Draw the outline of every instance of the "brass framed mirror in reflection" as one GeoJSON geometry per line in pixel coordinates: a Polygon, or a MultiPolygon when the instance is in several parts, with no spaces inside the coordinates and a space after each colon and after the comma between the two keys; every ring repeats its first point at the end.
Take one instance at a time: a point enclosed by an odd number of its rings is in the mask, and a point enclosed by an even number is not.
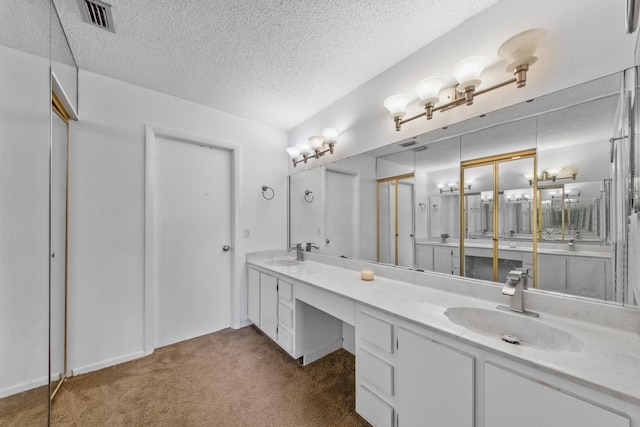
{"type": "MultiPolygon", "coordinates": [[[[632,284],[640,282],[636,269],[628,263],[627,245],[640,239],[620,225],[633,221],[634,191],[625,177],[635,165],[630,134],[629,118],[637,109],[621,101],[621,94],[636,89],[623,86],[625,73],[621,72],[524,103],[391,144],[350,158],[337,161],[327,166],[354,171],[361,176],[387,178],[400,173],[379,176],[380,170],[390,165],[389,156],[410,158],[402,172],[414,174],[413,212],[414,224],[414,262],[406,267],[450,274],[460,274],[500,283],[507,270],[515,266],[529,270],[530,286],[546,292],[557,292],[568,296],[591,298],[632,307],[639,305],[632,284]],[[497,172],[490,166],[460,169],[476,159],[484,159],[533,149],[522,159],[500,163],[497,172]],[[478,173],[487,168],[487,175],[472,176],[471,170],[478,173]],[[493,178],[496,174],[499,178],[495,189],[493,178]],[[518,162],[528,161],[526,168],[518,162]]],[[[378,193],[376,186],[363,186],[360,196],[361,220],[359,251],[352,257],[373,261],[390,261],[378,258],[376,241],[364,238],[375,232],[376,207],[365,208],[366,201],[378,193]]],[[[321,182],[324,168],[316,168],[303,173],[312,174],[321,182]]],[[[292,194],[291,221],[295,222],[295,200],[292,194]]]]}

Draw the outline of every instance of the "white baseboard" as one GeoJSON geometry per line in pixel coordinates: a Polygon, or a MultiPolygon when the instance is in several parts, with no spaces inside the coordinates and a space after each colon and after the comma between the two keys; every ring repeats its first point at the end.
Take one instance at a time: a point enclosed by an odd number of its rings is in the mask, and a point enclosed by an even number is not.
{"type": "Polygon", "coordinates": [[[32,389],[48,384],[48,375],[18,384],[10,386],[6,388],[0,390],[0,398],[3,398],[32,389]]]}
{"type": "Polygon", "coordinates": [[[303,365],[307,365],[343,347],[342,342],[342,337],[307,353],[303,355],[303,365]]]}
{"type": "Polygon", "coordinates": [[[240,329],[253,324],[249,319],[244,319],[246,320],[241,321],[239,327],[233,329],[240,329]]]}
{"type": "Polygon", "coordinates": [[[354,355],[355,355],[355,347],[349,343],[348,343],[345,341],[343,341],[343,343],[342,348],[354,355]]]}
{"type": "Polygon", "coordinates": [[[115,365],[137,359],[143,357],[148,354],[144,351],[139,351],[134,353],[111,359],[101,361],[96,363],[75,368],[71,370],[72,376],[78,375],[98,370],[115,365]]]}

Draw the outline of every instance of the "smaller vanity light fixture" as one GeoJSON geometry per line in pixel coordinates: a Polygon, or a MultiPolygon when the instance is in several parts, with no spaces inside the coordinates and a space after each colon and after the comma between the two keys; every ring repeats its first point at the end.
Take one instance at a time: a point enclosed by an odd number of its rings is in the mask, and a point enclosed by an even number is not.
{"type": "Polygon", "coordinates": [[[484,202],[488,202],[492,200],[493,200],[493,191],[482,191],[481,194],[481,201],[484,202]]]}
{"type": "MultiPolygon", "coordinates": [[[[556,180],[570,179],[575,180],[579,171],[573,167],[563,167],[561,168],[551,168],[543,170],[541,174],[538,176],[537,181],[542,182],[547,181],[556,182],[556,180]]],[[[533,185],[533,174],[524,174],[525,178],[529,181],[530,185],[533,185]]]]}
{"type": "MultiPolygon", "coordinates": [[[[449,192],[453,193],[455,191],[459,191],[460,189],[459,182],[448,182],[446,183],[440,183],[436,184],[436,186],[439,190],[441,194],[445,192],[449,192]]],[[[465,181],[463,188],[466,190],[470,190],[471,188],[471,182],[469,181],[465,181]]]]}
{"type": "Polygon", "coordinates": [[[505,190],[503,193],[507,203],[529,202],[533,197],[532,193],[527,192],[522,190],[505,190]]]}
{"type": "Polygon", "coordinates": [[[447,80],[442,77],[429,77],[419,81],[414,89],[419,99],[419,104],[424,108],[424,112],[405,119],[407,107],[415,97],[405,94],[392,95],[384,101],[384,106],[388,109],[395,124],[396,131],[401,131],[401,125],[417,118],[425,116],[429,121],[433,116],[434,111],[445,111],[463,105],[472,105],[475,97],[514,83],[518,89],[526,86],[527,71],[538,59],[534,54],[538,44],[546,34],[546,30],[539,28],[533,28],[514,35],[502,44],[498,50],[498,55],[507,61],[508,65],[505,71],[513,73],[515,77],[481,90],[476,89],[482,82],[480,76],[488,64],[486,58],[478,56],[469,57],[457,63],[452,70],[453,76],[457,82],[451,101],[437,106],[441,99],[446,98],[443,94],[452,92],[450,86],[445,87],[447,80]]]}
{"type": "Polygon", "coordinates": [[[328,153],[334,154],[334,148],[338,141],[337,140],[339,130],[335,128],[327,128],[322,131],[321,135],[315,135],[308,138],[308,142],[302,142],[293,147],[286,148],[293,162],[294,167],[296,167],[298,163],[303,162],[306,164],[309,159],[313,158],[318,159],[328,153]]]}
{"type": "Polygon", "coordinates": [[[419,208],[423,211],[427,210],[426,209],[426,204],[422,202],[419,203],[419,208]]]}

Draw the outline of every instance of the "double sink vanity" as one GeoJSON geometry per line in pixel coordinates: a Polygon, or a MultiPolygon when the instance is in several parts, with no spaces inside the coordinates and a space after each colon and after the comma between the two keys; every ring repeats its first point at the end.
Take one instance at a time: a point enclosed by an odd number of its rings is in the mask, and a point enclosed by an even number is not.
{"type": "Polygon", "coordinates": [[[305,252],[303,261],[295,260],[295,252],[270,251],[248,254],[248,315],[250,320],[294,358],[306,365],[342,347],[356,355],[356,411],[373,426],[521,426],[640,427],[640,312],[620,306],[541,292],[524,292],[525,308],[538,314],[538,318],[496,309],[498,305],[509,305],[509,297],[502,295],[500,286],[472,279],[407,269],[305,252]],[[361,281],[360,270],[374,268],[374,281],[361,281]]]}

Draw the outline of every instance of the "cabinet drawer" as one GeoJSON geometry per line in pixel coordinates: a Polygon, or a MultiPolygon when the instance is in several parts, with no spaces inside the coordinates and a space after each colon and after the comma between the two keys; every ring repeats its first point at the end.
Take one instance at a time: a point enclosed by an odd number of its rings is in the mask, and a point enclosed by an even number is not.
{"type": "Polygon", "coordinates": [[[358,336],[385,351],[389,353],[393,353],[393,326],[392,324],[359,311],[356,329],[358,336]]]}
{"type": "Polygon", "coordinates": [[[289,331],[282,327],[279,327],[278,330],[277,341],[279,345],[289,353],[292,353],[293,345],[293,335],[289,331]]]}
{"type": "Polygon", "coordinates": [[[281,300],[285,300],[291,302],[293,301],[293,288],[291,283],[284,281],[281,278],[279,281],[279,299],[281,300]]]}
{"type": "Polygon", "coordinates": [[[285,325],[286,327],[293,328],[293,309],[279,302],[278,311],[279,319],[279,323],[285,325]]]}
{"type": "Polygon", "coordinates": [[[384,392],[391,396],[394,394],[393,379],[393,366],[375,356],[360,346],[357,353],[357,373],[361,378],[370,382],[384,392]]]}
{"type": "Polygon", "coordinates": [[[357,412],[373,425],[377,427],[393,427],[393,408],[365,387],[361,385],[357,390],[356,394],[357,408],[357,412]]]}

